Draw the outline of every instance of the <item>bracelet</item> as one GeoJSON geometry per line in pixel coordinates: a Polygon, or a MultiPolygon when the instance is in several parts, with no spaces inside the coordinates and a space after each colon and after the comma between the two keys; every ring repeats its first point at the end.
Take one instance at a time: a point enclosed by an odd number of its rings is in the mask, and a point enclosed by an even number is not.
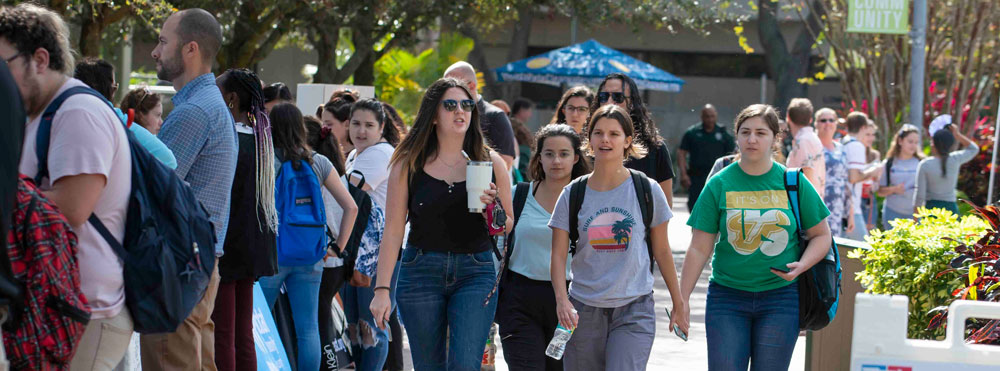
{"type": "Polygon", "coordinates": [[[373,289],[373,292],[378,290],[380,289],[384,289],[388,291],[392,289],[391,288],[387,286],[378,286],[373,289]]]}

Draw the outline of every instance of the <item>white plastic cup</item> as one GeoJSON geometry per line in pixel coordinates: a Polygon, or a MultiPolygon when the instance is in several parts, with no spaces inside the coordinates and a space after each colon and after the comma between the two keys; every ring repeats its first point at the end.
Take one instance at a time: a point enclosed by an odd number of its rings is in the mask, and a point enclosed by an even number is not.
{"type": "Polygon", "coordinates": [[[488,161],[468,161],[466,172],[466,185],[468,206],[470,213],[482,213],[486,206],[480,199],[486,190],[490,189],[490,184],[492,179],[493,163],[488,161]]]}

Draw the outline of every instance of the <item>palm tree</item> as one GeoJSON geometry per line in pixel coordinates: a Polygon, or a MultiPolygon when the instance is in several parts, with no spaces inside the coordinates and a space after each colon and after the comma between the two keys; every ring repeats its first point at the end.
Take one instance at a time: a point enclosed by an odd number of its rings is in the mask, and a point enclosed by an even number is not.
{"type": "Polygon", "coordinates": [[[616,222],[612,226],[612,232],[614,233],[614,237],[617,243],[622,244],[627,244],[629,240],[630,236],[631,229],[635,224],[634,220],[630,217],[616,222]]]}

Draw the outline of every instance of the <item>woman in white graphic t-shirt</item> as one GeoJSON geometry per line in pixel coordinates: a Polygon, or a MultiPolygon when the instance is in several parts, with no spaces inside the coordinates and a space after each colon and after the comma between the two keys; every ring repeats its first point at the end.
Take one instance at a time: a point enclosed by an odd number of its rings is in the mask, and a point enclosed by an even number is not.
{"type": "Polygon", "coordinates": [[[553,230],[550,275],[556,299],[556,308],[560,325],[575,332],[566,345],[563,367],[570,370],[645,370],[655,334],[655,311],[652,296],[653,281],[651,251],[670,292],[674,309],[670,327],[679,326],[679,331],[688,332],[688,322],[667,237],[667,222],[671,215],[666,196],[656,182],[626,168],[622,162],[630,155],[641,159],[646,150],[635,140],[633,123],[625,110],[614,105],[607,105],[596,109],[587,126],[588,151],[594,156],[594,173],[588,177],[581,177],[564,188],[555,207],[549,226],[553,230]],[[573,281],[567,290],[565,269],[569,248],[571,227],[579,231],[577,247],[571,268],[573,281]],[[575,183],[584,187],[575,225],[570,225],[570,193],[575,183]],[[636,188],[649,188],[651,221],[649,231],[645,227],[641,211],[640,197],[647,197],[636,192],[636,188]],[[651,245],[647,245],[647,232],[651,237],[651,245]],[[637,186],[636,181],[649,182],[637,186]]]}

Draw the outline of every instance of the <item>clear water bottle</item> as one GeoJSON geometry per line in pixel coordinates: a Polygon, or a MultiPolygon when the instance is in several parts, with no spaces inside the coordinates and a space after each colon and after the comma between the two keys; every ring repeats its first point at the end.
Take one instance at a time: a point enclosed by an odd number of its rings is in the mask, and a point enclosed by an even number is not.
{"type": "Polygon", "coordinates": [[[567,343],[572,336],[573,330],[567,329],[560,324],[555,330],[554,335],[547,348],[545,353],[547,356],[558,360],[562,358],[567,343]]]}

